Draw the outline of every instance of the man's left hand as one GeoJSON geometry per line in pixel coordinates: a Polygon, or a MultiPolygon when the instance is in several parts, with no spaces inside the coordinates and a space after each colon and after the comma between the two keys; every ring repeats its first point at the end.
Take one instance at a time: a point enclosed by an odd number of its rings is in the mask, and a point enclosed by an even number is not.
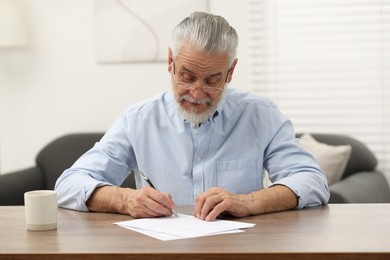
{"type": "Polygon", "coordinates": [[[249,205],[253,202],[253,198],[252,194],[235,194],[228,191],[222,188],[211,188],[206,191],[200,194],[198,194],[195,200],[194,212],[193,215],[198,218],[203,220],[210,221],[215,219],[222,213],[228,213],[233,216],[238,217],[242,217],[247,216],[252,214],[250,210],[249,205]]]}

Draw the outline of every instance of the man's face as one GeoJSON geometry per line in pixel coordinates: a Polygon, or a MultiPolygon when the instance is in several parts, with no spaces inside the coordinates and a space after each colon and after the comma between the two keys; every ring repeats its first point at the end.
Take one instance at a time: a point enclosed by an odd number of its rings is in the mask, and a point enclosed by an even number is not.
{"type": "Polygon", "coordinates": [[[195,124],[204,122],[211,115],[215,112],[217,105],[223,93],[226,83],[231,80],[231,75],[233,71],[235,63],[229,71],[228,64],[228,53],[214,54],[200,52],[188,47],[183,47],[173,62],[171,52],[169,56],[169,70],[172,76],[173,90],[178,105],[185,118],[195,124]]]}

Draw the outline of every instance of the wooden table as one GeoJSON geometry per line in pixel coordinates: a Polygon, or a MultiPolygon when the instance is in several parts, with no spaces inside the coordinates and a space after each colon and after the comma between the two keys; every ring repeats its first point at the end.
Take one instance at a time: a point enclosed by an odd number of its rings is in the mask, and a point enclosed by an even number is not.
{"type": "MultiPolygon", "coordinates": [[[[24,206],[0,206],[0,259],[62,259],[66,258],[75,259],[85,259],[89,258],[98,259],[126,259],[130,258],[141,259],[190,259],[194,258],[201,259],[258,259],[262,257],[270,259],[390,259],[390,204],[331,204],[326,206],[301,210],[295,210],[242,218],[237,220],[254,223],[257,227],[245,230],[245,233],[229,234],[189,239],[169,241],[161,241],[120,227],[111,223],[131,219],[128,216],[116,214],[94,213],[85,213],[62,209],[58,210],[58,229],[53,231],[39,232],[27,231],[25,227],[24,206]]],[[[178,208],[178,212],[190,214],[191,208],[178,208]]]]}

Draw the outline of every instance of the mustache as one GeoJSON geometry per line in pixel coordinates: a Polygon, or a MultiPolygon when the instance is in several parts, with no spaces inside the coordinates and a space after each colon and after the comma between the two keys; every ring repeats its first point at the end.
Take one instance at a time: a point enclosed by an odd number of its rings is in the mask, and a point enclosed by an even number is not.
{"type": "Polygon", "coordinates": [[[183,102],[181,101],[187,101],[196,104],[204,104],[211,105],[211,99],[209,97],[205,97],[201,99],[196,99],[189,95],[183,95],[178,99],[179,103],[183,102]]]}

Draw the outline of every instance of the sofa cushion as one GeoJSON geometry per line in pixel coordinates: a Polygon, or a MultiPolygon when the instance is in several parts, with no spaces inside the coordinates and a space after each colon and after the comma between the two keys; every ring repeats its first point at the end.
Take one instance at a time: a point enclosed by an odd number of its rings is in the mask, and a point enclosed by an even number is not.
{"type": "MultiPolygon", "coordinates": [[[[350,159],[343,174],[342,179],[361,171],[372,171],[376,168],[377,164],[377,160],[375,156],[371,151],[365,144],[354,138],[350,136],[338,134],[311,133],[310,133],[317,141],[331,145],[352,145],[352,150],[350,159]]],[[[301,134],[297,134],[298,138],[301,134]]]]}
{"type": "Polygon", "coordinates": [[[333,184],[339,181],[341,178],[345,169],[351,154],[351,145],[340,145],[336,146],[323,143],[319,142],[313,138],[310,134],[303,134],[299,139],[301,144],[305,150],[312,154],[316,160],[320,167],[324,172],[327,178],[329,185],[333,184]]]}

